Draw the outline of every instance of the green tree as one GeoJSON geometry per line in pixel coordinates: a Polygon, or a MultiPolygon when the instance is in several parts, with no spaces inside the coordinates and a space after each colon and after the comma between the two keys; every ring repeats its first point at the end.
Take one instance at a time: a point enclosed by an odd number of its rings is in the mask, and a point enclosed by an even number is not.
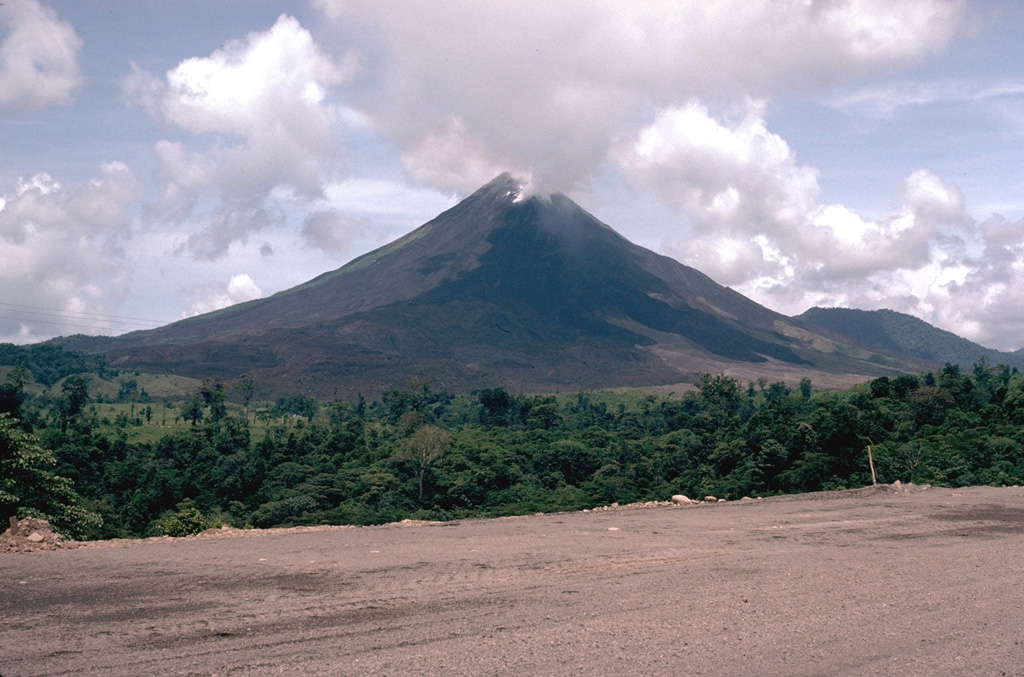
{"type": "Polygon", "coordinates": [[[236,379],[232,389],[241,397],[245,411],[246,420],[248,421],[250,403],[255,396],[260,390],[255,378],[248,374],[243,374],[236,379]]]}
{"type": "Polygon", "coordinates": [[[410,461],[414,468],[418,479],[419,500],[422,505],[425,479],[433,464],[442,457],[452,444],[452,439],[449,433],[432,424],[425,424],[416,429],[410,436],[403,441],[396,455],[397,460],[410,461]]]}
{"type": "Polygon", "coordinates": [[[194,395],[184,401],[181,407],[180,414],[184,420],[189,420],[194,427],[203,416],[202,402],[198,395],[194,395]]]}
{"type": "Polygon", "coordinates": [[[811,379],[804,377],[799,383],[799,387],[802,399],[806,401],[810,399],[811,394],[812,390],[812,383],[811,379]]]}
{"type": "Polygon", "coordinates": [[[61,399],[61,415],[62,427],[66,427],[68,423],[76,418],[88,400],[88,383],[83,376],[75,374],[67,377],[61,387],[62,394],[61,399]]]}
{"type": "Polygon", "coordinates": [[[205,379],[201,386],[199,392],[204,404],[209,408],[210,419],[215,422],[220,421],[226,414],[226,401],[225,384],[218,380],[205,379]]]}
{"type": "Polygon", "coordinates": [[[121,381],[116,398],[118,402],[137,402],[139,399],[139,393],[138,384],[136,379],[126,379],[121,381]]]}
{"type": "Polygon", "coordinates": [[[20,416],[20,408],[24,398],[24,388],[31,379],[31,372],[21,364],[12,368],[6,376],[6,383],[0,385],[0,413],[6,413],[15,418],[20,416]]]}
{"type": "Polygon", "coordinates": [[[98,515],[83,508],[79,497],[69,479],[54,474],[52,469],[55,464],[53,454],[40,446],[34,436],[19,430],[15,421],[6,415],[0,415],[0,517],[37,517],[48,521],[55,530],[67,537],[78,539],[90,531],[100,528],[101,520],[98,515]]]}

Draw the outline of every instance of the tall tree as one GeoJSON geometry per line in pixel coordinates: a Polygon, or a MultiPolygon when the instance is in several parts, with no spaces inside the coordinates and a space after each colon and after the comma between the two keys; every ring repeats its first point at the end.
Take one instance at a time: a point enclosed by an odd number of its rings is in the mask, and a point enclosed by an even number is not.
{"type": "Polygon", "coordinates": [[[180,409],[180,414],[184,420],[189,420],[194,427],[203,416],[202,401],[198,395],[192,395],[183,402],[180,409]]]}
{"type": "Polygon", "coordinates": [[[236,380],[233,386],[234,391],[242,398],[246,420],[248,421],[250,403],[255,396],[259,391],[259,387],[254,377],[247,373],[239,376],[236,380]]]}
{"type": "Polygon", "coordinates": [[[61,422],[62,428],[66,428],[68,423],[76,418],[88,400],[89,393],[86,378],[77,374],[66,377],[61,387],[62,394],[61,399],[61,422]]]}
{"type": "Polygon", "coordinates": [[[442,457],[451,446],[452,439],[449,433],[432,424],[425,424],[416,429],[409,437],[404,440],[396,456],[398,460],[411,461],[416,471],[418,482],[419,500],[422,505],[424,495],[424,485],[426,476],[433,464],[442,457]]]}
{"type": "Polygon", "coordinates": [[[210,413],[210,419],[215,422],[221,420],[226,414],[226,403],[225,384],[219,380],[205,379],[202,384],[199,391],[205,405],[209,407],[210,413]]]}

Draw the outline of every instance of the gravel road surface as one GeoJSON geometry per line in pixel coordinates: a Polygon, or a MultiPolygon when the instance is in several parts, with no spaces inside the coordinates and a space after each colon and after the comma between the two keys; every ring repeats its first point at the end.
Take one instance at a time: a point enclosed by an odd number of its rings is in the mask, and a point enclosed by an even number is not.
{"type": "Polygon", "coordinates": [[[0,555],[0,676],[84,674],[125,675],[879,675],[1024,675],[1024,488],[913,489],[880,488],[683,507],[640,508],[444,523],[230,533],[161,541],[109,542],[79,549],[0,555]]]}

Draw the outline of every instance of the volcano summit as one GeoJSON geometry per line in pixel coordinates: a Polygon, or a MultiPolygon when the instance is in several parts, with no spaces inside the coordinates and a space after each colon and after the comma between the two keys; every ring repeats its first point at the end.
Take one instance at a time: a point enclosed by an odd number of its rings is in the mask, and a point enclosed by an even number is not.
{"type": "Polygon", "coordinates": [[[304,392],[320,396],[374,394],[405,386],[410,378],[428,378],[438,387],[457,391],[498,386],[531,392],[671,384],[692,381],[696,373],[707,371],[778,377],[829,372],[875,374],[900,365],[813,326],[771,311],[689,267],[631,243],[561,194],[521,199],[519,183],[504,173],[451,209],[397,240],[290,290],[154,329],[112,338],[73,337],[61,340],[67,347],[105,352],[114,365],[189,376],[231,378],[248,371],[268,394],[304,392]]]}

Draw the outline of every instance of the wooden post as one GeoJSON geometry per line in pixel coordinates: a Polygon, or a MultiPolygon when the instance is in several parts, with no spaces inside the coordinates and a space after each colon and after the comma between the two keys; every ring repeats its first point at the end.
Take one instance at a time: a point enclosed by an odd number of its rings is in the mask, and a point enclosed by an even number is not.
{"type": "Polygon", "coordinates": [[[871,472],[873,485],[877,484],[875,469],[873,463],[872,453],[871,449],[871,445],[867,445],[867,449],[869,460],[869,464],[871,472]]]}
{"type": "Polygon", "coordinates": [[[16,516],[10,516],[9,518],[10,530],[13,534],[17,531],[18,527],[18,520],[16,516]]]}

